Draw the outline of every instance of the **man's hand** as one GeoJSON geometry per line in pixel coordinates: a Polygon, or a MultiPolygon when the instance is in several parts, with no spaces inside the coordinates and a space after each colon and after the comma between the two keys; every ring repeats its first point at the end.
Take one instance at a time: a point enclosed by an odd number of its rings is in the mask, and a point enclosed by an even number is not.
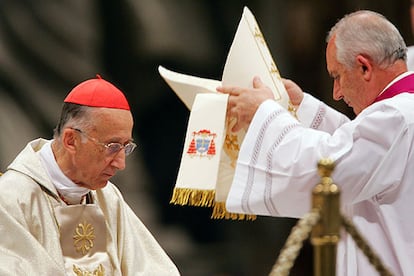
{"type": "Polygon", "coordinates": [[[282,79],[282,81],[284,85],[290,99],[291,104],[296,108],[300,105],[303,99],[304,95],[303,91],[302,90],[296,83],[291,80],[287,79],[282,79]]]}
{"type": "Polygon", "coordinates": [[[248,127],[253,117],[261,103],[268,99],[274,99],[273,92],[261,81],[259,77],[255,77],[253,80],[253,88],[245,88],[229,86],[222,86],[217,88],[218,92],[229,94],[228,104],[227,109],[227,116],[230,122],[234,117],[236,120],[236,122],[230,131],[237,132],[242,129],[248,127]]]}

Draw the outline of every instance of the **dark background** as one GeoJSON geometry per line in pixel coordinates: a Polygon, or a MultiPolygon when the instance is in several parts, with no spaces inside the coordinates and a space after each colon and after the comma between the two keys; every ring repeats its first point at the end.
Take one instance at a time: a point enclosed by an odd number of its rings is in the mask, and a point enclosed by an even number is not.
{"type": "MultiPolygon", "coordinates": [[[[169,204],[178,169],[189,112],[158,74],[157,67],[161,65],[176,71],[206,78],[220,79],[228,51],[242,13],[243,6],[248,6],[255,16],[282,76],[293,79],[304,89],[352,117],[352,113],[343,103],[333,102],[331,98],[332,83],[325,69],[325,37],[331,26],[346,13],[360,9],[369,9],[382,13],[396,25],[410,46],[413,39],[410,27],[408,0],[345,1],[273,0],[238,1],[232,0],[97,0],[93,1],[77,0],[47,1],[1,0],[0,8],[0,171],[4,171],[7,165],[27,142],[38,137],[50,138],[58,117],[63,99],[74,85],[99,73],[124,91],[132,106],[135,122],[134,135],[139,147],[129,161],[129,168],[114,179],[133,208],[175,262],[184,276],[265,275],[269,273],[292,226],[296,223],[295,219],[260,217],[254,222],[210,220],[211,209],[173,206],[169,204]]],[[[307,242],[290,275],[312,275],[311,246],[307,242]]]]}

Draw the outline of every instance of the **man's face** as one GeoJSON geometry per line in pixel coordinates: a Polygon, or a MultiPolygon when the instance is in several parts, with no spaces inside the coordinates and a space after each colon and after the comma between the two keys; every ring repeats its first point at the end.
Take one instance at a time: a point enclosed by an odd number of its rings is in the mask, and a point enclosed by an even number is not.
{"type": "Polygon", "coordinates": [[[126,144],[132,140],[131,134],[132,134],[133,121],[131,113],[127,110],[103,108],[97,108],[92,111],[93,129],[86,130],[82,130],[82,133],[77,132],[78,140],[76,151],[73,157],[73,162],[75,179],[71,179],[79,185],[91,189],[98,189],[106,186],[108,180],[118,172],[116,171],[125,169],[125,150],[123,149],[114,154],[109,154],[107,148],[102,144],[115,143],[126,144]],[[86,134],[89,138],[85,138],[86,134]]]}
{"type": "Polygon", "coordinates": [[[365,91],[366,87],[359,70],[360,69],[357,65],[355,68],[347,68],[342,64],[338,62],[336,55],[335,36],[328,43],[326,53],[327,69],[330,75],[334,79],[333,90],[333,98],[338,101],[342,99],[348,106],[352,107],[355,114],[358,114],[365,108],[369,105],[365,96],[365,91]]]}

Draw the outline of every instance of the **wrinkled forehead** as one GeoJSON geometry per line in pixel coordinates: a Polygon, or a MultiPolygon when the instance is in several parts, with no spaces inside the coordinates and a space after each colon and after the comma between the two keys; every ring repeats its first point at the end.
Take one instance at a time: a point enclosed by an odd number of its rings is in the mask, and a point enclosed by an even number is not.
{"type": "Polygon", "coordinates": [[[334,71],[338,64],[337,57],[337,49],[335,43],[335,36],[334,36],[328,41],[326,49],[326,63],[328,72],[334,71]]]}
{"type": "Polygon", "coordinates": [[[93,130],[101,132],[102,131],[107,131],[112,130],[115,132],[119,131],[120,132],[132,132],[133,124],[133,118],[131,112],[128,110],[121,109],[107,108],[95,107],[97,108],[91,108],[90,112],[90,116],[89,121],[90,119],[91,126],[93,126],[93,130]]]}

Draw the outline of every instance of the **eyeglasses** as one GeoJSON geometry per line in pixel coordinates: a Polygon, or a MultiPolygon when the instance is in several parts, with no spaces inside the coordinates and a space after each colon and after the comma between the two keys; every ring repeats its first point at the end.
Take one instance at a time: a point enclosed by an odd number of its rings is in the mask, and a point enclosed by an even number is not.
{"type": "Polygon", "coordinates": [[[70,128],[78,132],[83,135],[87,138],[92,141],[96,144],[105,147],[106,151],[106,154],[109,156],[117,154],[117,153],[123,149],[125,150],[125,155],[127,156],[131,154],[137,146],[134,142],[129,142],[125,144],[117,143],[116,142],[106,143],[99,142],[96,138],[91,137],[81,130],[77,128],[70,128]]]}

